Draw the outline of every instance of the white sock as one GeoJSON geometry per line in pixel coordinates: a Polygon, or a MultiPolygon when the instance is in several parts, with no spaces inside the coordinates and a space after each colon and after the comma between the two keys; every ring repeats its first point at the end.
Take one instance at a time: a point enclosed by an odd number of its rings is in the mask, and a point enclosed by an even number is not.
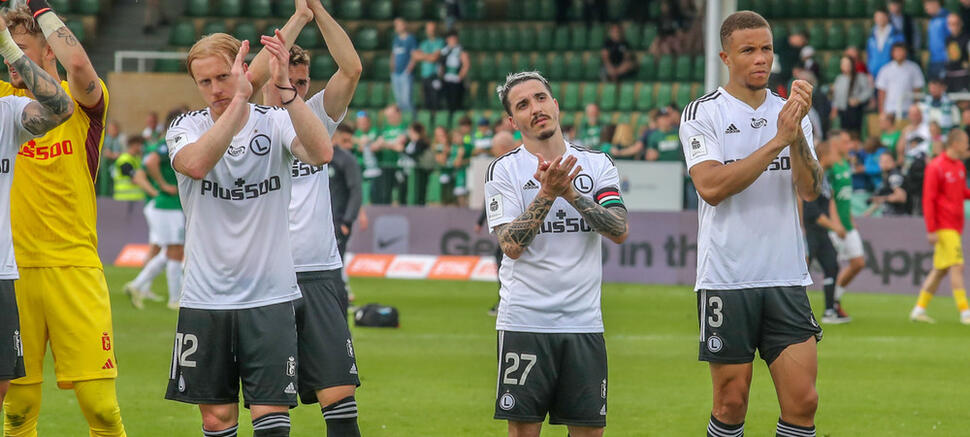
{"type": "Polygon", "coordinates": [[[841,297],[845,294],[846,291],[845,288],[839,285],[836,285],[835,293],[835,297],[834,295],[836,301],[841,301],[841,297]]]}
{"type": "Polygon", "coordinates": [[[182,277],[183,273],[182,268],[182,262],[177,260],[167,260],[166,267],[166,273],[168,285],[169,301],[170,303],[174,302],[178,302],[182,281],[182,277]]]}
{"type": "Polygon", "coordinates": [[[134,287],[139,290],[149,290],[152,282],[157,275],[161,273],[165,266],[167,260],[164,249],[160,253],[148,261],[138,275],[132,282],[134,287]]]}

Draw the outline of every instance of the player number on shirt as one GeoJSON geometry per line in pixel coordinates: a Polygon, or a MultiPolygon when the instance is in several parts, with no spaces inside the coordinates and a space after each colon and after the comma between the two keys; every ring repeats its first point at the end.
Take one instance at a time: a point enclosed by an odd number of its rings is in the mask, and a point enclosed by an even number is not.
{"type": "Polygon", "coordinates": [[[177,333],[175,341],[175,356],[178,361],[180,367],[196,367],[196,361],[188,359],[198,350],[198,340],[196,335],[190,334],[177,333]]]}
{"type": "Polygon", "coordinates": [[[723,317],[722,312],[723,306],[722,299],[717,296],[711,296],[709,299],[710,315],[708,318],[708,324],[710,327],[717,328],[721,326],[723,322],[723,317]]]}
{"type": "Polygon", "coordinates": [[[533,354],[518,354],[510,352],[505,355],[505,362],[510,363],[505,371],[503,381],[504,384],[521,385],[525,385],[528,376],[537,360],[537,356],[533,354]],[[527,362],[518,380],[511,375],[519,369],[521,362],[527,362]]]}
{"type": "Polygon", "coordinates": [[[8,159],[4,159],[0,160],[0,173],[4,174],[9,173],[10,169],[10,160],[8,159]]]}

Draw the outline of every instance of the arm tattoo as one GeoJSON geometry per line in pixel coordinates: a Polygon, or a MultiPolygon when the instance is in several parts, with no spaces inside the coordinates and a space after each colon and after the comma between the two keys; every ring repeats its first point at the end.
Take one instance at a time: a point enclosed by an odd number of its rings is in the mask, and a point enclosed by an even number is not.
{"type": "Polygon", "coordinates": [[[551,199],[543,197],[537,196],[527,209],[521,215],[511,222],[497,227],[496,232],[501,247],[506,254],[511,253],[521,253],[533,240],[537,234],[555,199],[551,199]]]}
{"type": "Polygon", "coordinates": [[[30,132],[36,135],[40,135],[55,127],[68,118],[73,110],[73,102],[57,81],[49,75],[45,71],[26,56],[22,57],[11,64],[24,81],[27,87],[33,94],[38,102],[32,102],[26,106],[22,114],[22,125],[30,132]]]}
{"type": "Polygon", "coordinates": [[[800,135],[800,138],[795,142],[797,152],[807,168],[809,175],[812,179],[812,193],[816,195],[820,194],[822,190],[823,170],[819,163],[811,154],[809,145],[804,135],[800,135]]]}
{"type": "Polygon", "coordinates": [[[96,85],[95,86],[95,81],[91,81],[88,85],[85,90],[87,94],[90,94],[94,92],[96,85]]]}
{"type": "Polygon", "coordinates": [[[574,207],[590,225],[597,232],[608,237],[618,237],[623,235],[627,229],[627,211],[623,208],[606,208],[596,203],[590,198],[583,196],[579,196],[571,203],[574,207]]]}
{"type": "Polygon", "coordinates": [[[75,36],[73,34],[66,26],[62,26],[55,31],[56,37],[63,39],[68,46],[73,47],[78,45],[79,43],[75,36]]]}

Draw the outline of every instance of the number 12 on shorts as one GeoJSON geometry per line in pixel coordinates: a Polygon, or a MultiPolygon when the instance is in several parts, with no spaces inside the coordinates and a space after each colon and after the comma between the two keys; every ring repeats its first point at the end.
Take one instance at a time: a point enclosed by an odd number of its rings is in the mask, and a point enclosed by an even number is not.
{"type": "Polygon", "coordinates": [[[176,333],[175,342],[173,350],[173,354],[171,374],[171,380],[176,378],[177,367],[196,367],[196,361],[188,359],[198,350],[198,339],[196,335],[190,334],[176,333]]]}
{"type": "Polygon", "coordinates": [[[504,360],[508,365],[504,373],[503,384],[518,385],[525,385],[528,376],[537,360],[537,356],[533,354],[517,354],[513,352],[509,352],[505,355],[504,360]],[[515,373],[523,362],[526,362],[525,366],[518,379],[511,374],[515,373]]]}

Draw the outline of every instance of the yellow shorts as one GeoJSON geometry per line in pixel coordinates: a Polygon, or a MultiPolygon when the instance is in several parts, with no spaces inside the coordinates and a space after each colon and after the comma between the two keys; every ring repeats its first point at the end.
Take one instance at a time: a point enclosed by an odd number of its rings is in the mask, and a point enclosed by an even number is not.
{"type": "Polygon", "coordinates": [[[15,384],[34,384],[43,381],[43,363],[48,339],[54,357],[56,378],[60,388],[72,388],[72,381],[79,381],[117,377],[117,363],[114,352],[113,335],[109,293],[102,269],[81,267],[59,267],[55,268],[20,268],[20,277],[15,286],[20,318],[26,376],[12,381],[15,384]]]}
{"type": "Polygon", "coordinates": [[[957,231],[949,229],[941,229],[936,232],[938,240],[934,247],[934,254],[933,261],[934,269],[943,270],[956,265],[961,265],[964,263],[963,258],[961,236],[957,231]]]}

